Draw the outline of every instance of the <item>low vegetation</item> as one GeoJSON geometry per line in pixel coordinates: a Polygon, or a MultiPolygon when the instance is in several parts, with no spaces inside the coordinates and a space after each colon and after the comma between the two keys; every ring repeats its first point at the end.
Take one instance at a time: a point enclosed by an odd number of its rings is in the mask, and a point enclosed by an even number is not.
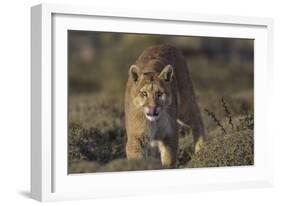
{"type": "MultiPolygon", "coordinates": [[[[126,138],[123,121],[124,121],[122,110],[122,103],[118,102],[118,98],[110,97],[105,97],[104,95],[82,96],[72,96],[69,107],[70,108],[69,141],[69,153],[68,157],[69,163],[69,173],[101,172],[138,170],[161,169],[161,165],[160,161],[156,159],[128,161],[125,158],[125,149],[126,138]]],[[[177,161],[177,168],[212,167],[229,166],[254,165],[254,160],[253,115],[248,113],[233,116],[225,101],[221,100],[217,106],[218,113],[222,112],[225,115],[221,121],[215,113],[206,109],[203,116],[207,123],[208,137],[205,148],[197,154],[193,154],[192,135],[190,131],[183,128],[179,128],[180,140],[177,161]]]]}

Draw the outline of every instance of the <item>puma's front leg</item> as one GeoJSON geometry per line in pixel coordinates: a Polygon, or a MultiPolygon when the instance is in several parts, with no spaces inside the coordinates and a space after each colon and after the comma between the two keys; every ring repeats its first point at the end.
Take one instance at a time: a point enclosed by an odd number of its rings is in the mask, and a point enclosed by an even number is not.
{"type": "Polygon", "coordinates": [[[163,141],[159,141],[158,146],[160,152],[161,158],[161,162],[164,167],[169,168],[174,168],[176,163],[176,148],[172,145],[170,145],[163,141]]]}
{"type": "Polygon", "coordinates": [[[126,145],[126,153],[127,159],[144,159],[146,156],[145,146],[141,140],[141,138],[137,137],[130,137],[127,142],[126,145]]]}

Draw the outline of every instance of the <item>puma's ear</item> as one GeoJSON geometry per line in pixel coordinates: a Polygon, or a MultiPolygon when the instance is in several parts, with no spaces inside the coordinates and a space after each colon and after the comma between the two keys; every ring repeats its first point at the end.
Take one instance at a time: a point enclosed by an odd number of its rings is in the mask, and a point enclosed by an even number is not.
{"type": "Polygon", "coordinates": [[[130,69],[129,70],[129,75],[133,80],[134,81],[136,82],[138,80],[139,76],[139,70],[138,66],[134,65],[131,65],[130,69]]]}
{"type": "Polygon", "coordinates": [[[166,81],[171,81],[173,76],[174,70],[172,66],[171,65],[167,65],[161,72],[159,75],[159,78],[164,79],[166,81]]]}

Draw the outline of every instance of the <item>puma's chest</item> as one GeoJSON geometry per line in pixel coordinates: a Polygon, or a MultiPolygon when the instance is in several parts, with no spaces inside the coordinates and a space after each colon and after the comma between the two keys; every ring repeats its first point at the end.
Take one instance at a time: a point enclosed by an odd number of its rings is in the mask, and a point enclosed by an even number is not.
{"type": "Polygon", "coordinates": [[[150,121],[147,125],[147,129],[146,134],[149,140],[157,140],[165,138],[165,137],[173,135],[174,131],[175,131],[173,123],[167,119],[166,120],[151,122],[150,121]]]}

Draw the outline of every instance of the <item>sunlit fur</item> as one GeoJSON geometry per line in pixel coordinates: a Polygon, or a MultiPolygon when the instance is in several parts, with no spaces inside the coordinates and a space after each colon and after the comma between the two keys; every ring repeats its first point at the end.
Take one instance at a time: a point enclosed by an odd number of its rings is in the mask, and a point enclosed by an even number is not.
{"type": "Polygon", "coordinates": [[[143,75],[141,77],[138,84],[139,84],[136,88],[137,92],[136,90],[137,95],[132,97],[134,105],[135,105],[136,109],[142,110],[146,118],[150,121],[155,121],[160,118],[161,118],[161,113],[167,109],[171,104],[172,102],[171,89],[169,84],[166,84],[162,82],[164,80],[159,79],[159,78],[156,72],[155,74],[151,73],[153,74],[143,75]],[[148,116],[147,114],[149,110],[149,107],[156,107],[157,109],[158,115],[154,117],[148,116]],[[151,81],[152,77],[154,79],[151,81]]]}

